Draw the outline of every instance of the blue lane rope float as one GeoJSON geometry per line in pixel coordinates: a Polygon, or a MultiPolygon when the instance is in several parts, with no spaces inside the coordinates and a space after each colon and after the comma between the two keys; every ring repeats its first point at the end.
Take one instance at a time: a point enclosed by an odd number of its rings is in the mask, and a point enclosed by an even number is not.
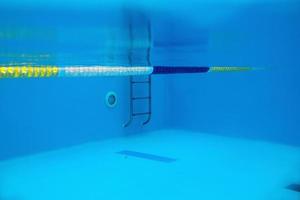
{"type": "Polygon", "coordinates": [[[199,66],[193,67],[189,66],[185,67],[159,66],[136,66],[132,67],[120,66],[70,66],[66,67],[50,66],[0,66],[0,78],[39,78],[62,77],[83,77],[118,76],[133,76],[157,74],[168,74],[191,73],[196,73],[219,72],[235,72],[250,71],[254,69],[250,67],[234,67],[226,66],[228,67],[216,66],[209,67],[205,66],[199,66]]]}

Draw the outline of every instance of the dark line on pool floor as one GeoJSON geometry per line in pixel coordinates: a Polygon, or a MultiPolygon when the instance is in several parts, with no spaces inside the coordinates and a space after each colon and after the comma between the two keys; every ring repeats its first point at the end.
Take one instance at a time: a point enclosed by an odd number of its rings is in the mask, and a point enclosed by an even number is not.
{"type": "Polygon", "coordinates": [[[133,151],[125,150],[118,152],[115,153],[119,154],[129,156],[145,159],[157,161],[162,162],[169,163],[177,161],[175,160],[177,159],[161,156],[160,156],[152,154],[145,153],[133,151]]]}
{"type": "Polygon", "coordinates": [[[298,192],[300,193],[300,184],[291,184],[286,187],[286,188],[293,191],[298,192]]]}

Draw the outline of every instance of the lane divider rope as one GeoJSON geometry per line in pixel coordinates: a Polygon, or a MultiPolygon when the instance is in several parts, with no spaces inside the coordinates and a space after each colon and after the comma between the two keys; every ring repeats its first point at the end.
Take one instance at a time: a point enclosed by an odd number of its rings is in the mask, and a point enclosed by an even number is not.
{"type": "Polygon", "coordinates": [[[163,66],[136,66],[132,67],[120,66],[69,66],[65,67],[51,66],[0,66],[0,78],[39,78],[62,77],[86,77],[109,76],[133,76],[157,74],[167,74],[190,73],[195,73],[218,72],[239,72],[250,71],[254,69],[250,67],[228,67],[230,66],[223,67],[219,66],[205,67],[196,66],[196,67],[187,66],[183,67],[163,66]]]}

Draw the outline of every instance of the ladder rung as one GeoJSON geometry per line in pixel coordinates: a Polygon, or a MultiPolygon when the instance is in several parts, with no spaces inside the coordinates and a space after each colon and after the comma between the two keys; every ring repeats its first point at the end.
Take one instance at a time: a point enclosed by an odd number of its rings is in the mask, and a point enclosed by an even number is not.
{"type": "Polygon", "coordinates": [[[149,96],[145,96],[147,97],[133,97],[132,100],[138,100],[147,99],[151,99],[151,97],[149,96]]]}
{"type": "Polygon", "coordinates": [[[145,115],[150,115],[152,113],[150,112],[143,112],[141,113],[133,113],[132,116],[145,115]]]}
{"type": "Polygon", "coordinates": [[[134,81],[130,82],[135,84],[136,83],[149,83],[149,81],[134,81]]]}

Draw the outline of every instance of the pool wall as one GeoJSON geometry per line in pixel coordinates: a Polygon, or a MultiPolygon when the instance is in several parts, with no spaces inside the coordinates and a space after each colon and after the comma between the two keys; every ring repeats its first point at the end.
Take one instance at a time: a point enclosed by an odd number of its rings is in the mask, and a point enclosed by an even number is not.
{"type": "Polygon", "coordinates": [[[172,126],[181,129],[189,129],[201,132],[274,141],[287,144],[300,145],[300,127],[299,123],[300,103],[300,81],[299,77],[300,67],[298,60],[299,56],[300,36],[299,20],[300,16],[300,2],[291,1],[258,2],[252,1],[247,4],[227,4],[222,7],[214,6],[215,10],[226,10],[226,14],[220,12],[219,18],[208,6],[198,7],[197,11],[201,17],[197,18],[195,13],[194,25],[198,23],[198,29],[191,25],[189,20],[177,20],[173,24],[169,24],[169,31],[165,25],[164,34],[160,34],[160,40],[164,42],[164,46],[158,45],[154,62],[158,64],[189,65],[237,66],[247,66],[258,67],[257,71],[242,73],[226,73],[183,76],[178,75],[170,77],[170,92],[172,96],[171,106],[172,126]],[[179,44],[183,38],[191,43],[186,45],[179,44]],[[207,18],[202,17],[203,13],[207,14],[207,18]],[[175,48],[171,45],[179,43],[175,48]],[[220,19],[212,22],[216,18],[220,19]]]}
{"type": "MultiPolygon", "coordinates": [[[[128,128],[124,128],[123,125],[128,119],[129,115],[129,84],[128,77],[120,78],[113,78],[97,78],[85,79],[75,78],[43,80],[2,80],[0,87],[1,92],[0,119],[1,124],[0,133],[0,159],[6,159],[47,150],[51,150],[106,138],[120,136],[126,136],[143,131],[149,131],[159,129],[165,127],[167,123],[167,104],[165,96],[167,92],[164,86],[165,84],[163,78],[157,77],[153,79],[153,86],[158,89],[153,91],[153,114],[150,124],[144,127],[140,124],[146,119],[138,116],[128,128]],[[118,100],[116,107],[112,108],[106,106],[105,100],[105,96],[108,91],[113,91],[117,94],[118,100]]],[[[147,104],[141,104],[135,109],[147,110],[147,104]]]]}
{"type": "MultiPolygon", "coordinates": [[[[127,136],[144,131],[150,131],[166,127],[169,122],[167,116],[168,110],[168,94],[165,77],[153,77],[153,109],[151,122],[146,126],[141,126],[146,117],[136,117],[131,125],[127,128],[122,127],[129,118],[129,77],[109,77],[91,78],[84,78],[34,79],[1,79],[0,88],[0,159],[8,159],[24,155],[37,153],[43,151],[56,149],[116,136],[127,136]],[[113,108],[107,107],[105,101],[106,94],[111,91],[117,93],[117,105],[113,108]]],[[[20,63],[29,63],[34,62],[40,65],[106,65],[110,66],[121,65],[147,65],[146,55],[148,44],[145,23],[146,17],[134,17],[131,22],[128,18],[130,14],[138,15],[138,12],[122,11],[118,6],[92,9],[58,8],[50,8],[46,6],[31,7],[17,6],[0,6],[0,14],[1,18],[9,19],[0,22],[0,65],[13,62],[20,63]],[[134,40],[130,40],[129,26],[132,26],[132,36],[134,40]],[[130,55],[133,62],[128,61],[130,55]]],[[[149,106],[145,101],[135,103],[134,112],[146,112],[149,106]]],[[[148,86],[140,86],[135,89],[135,96],[142,96],[148,86]]]]}

